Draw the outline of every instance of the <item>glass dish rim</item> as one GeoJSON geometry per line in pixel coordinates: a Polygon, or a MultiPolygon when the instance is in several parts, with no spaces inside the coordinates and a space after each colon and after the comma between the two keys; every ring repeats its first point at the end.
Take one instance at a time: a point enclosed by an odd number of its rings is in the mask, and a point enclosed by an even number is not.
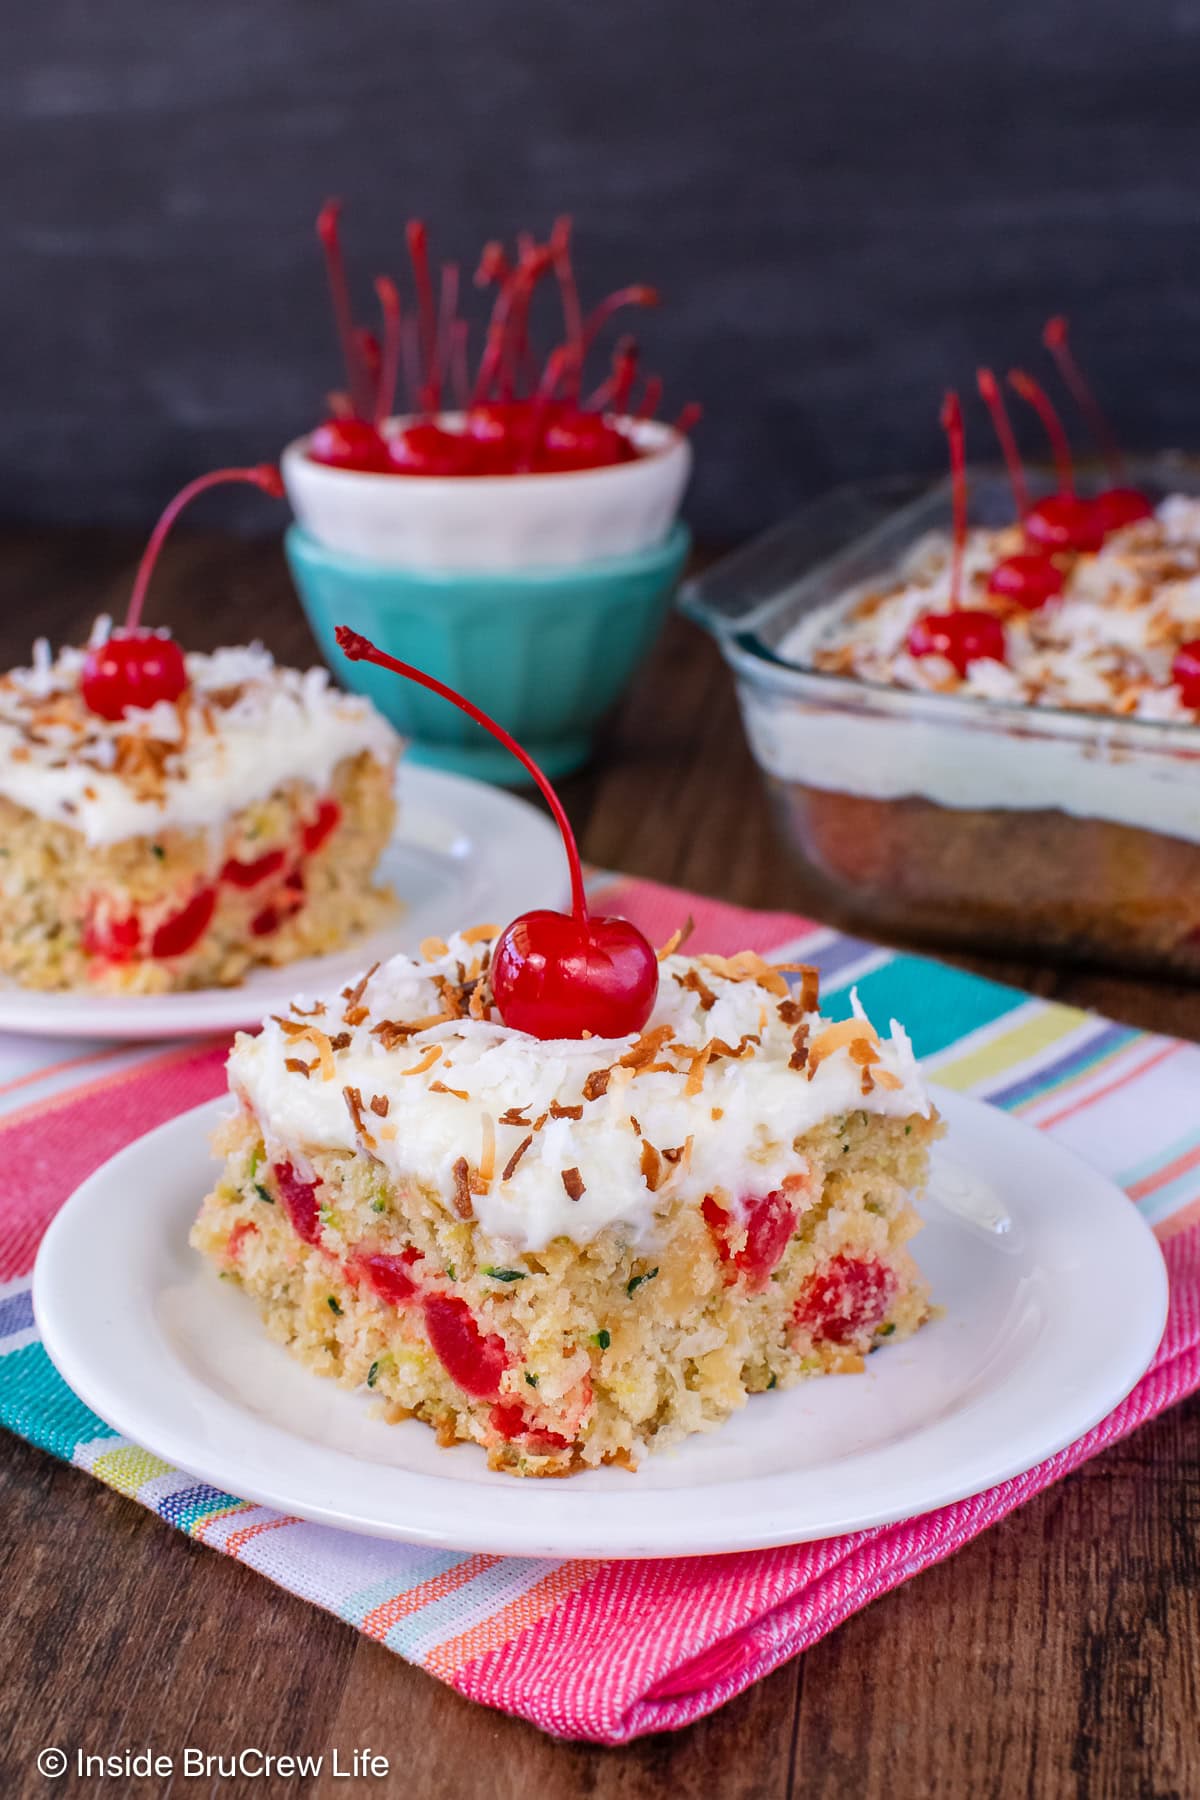
{"type": "MultiPolygon", "coordinates": [[[[734,673],[754,685],[799,698],[808,690],[807,698],[899,712],[928,710],[933,722],[1033,735],[1102,739],[1114,747],[1183,753],[1200,758],[1200,722],[1135,718],[1100,709],[1039,705],[985,697],[906,688],[853,675],[839,674],[785,661],[756,634],[752,622],[774,602],[768,594],[741,620],[720,618],[702,598],[706,581],[727,565],[843,497],[866,496],[899,486],[900,477],[840,483],[681,586],[678,602],[681,611],[715,638],[734,673]]],[[[795,580],[812,583],[850,552],[868,550],[878,537],[902,533],[907,518],[919,519],[939,501],[950,502],[951,485],[948,477],[932,477],[916,494],[891,508],[876,524],[814,560],[795,580]]],[[[1129,459],[1128,476],[1136,482],[1139,472],[1161,483],[1167,473],[1190,467],[1200,498],[1200,457],[1184,452],[1168,451],[1129,459]]],[[[999,479],[1003,472],[994,465],[973,465],[968,474],[973,481],[999,479]]],[[[1078,484],[1086,492],[1091,471],[1082,464],[1078,484]]],[[[1031,489],[1037,492],[1039,470],[1031,469],[1031,489]]],[[[1053,492],[1053,477],[1044,483],[1053,492]]]]}

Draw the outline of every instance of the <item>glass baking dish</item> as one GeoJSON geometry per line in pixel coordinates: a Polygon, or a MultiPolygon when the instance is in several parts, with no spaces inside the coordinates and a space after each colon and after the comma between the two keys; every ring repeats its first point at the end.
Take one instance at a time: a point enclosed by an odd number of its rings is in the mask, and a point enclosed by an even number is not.
{"type": "MultiPolygon", "coordinates": [[[[1047,951],[1061,957],[1200,977],[1200,727],[900,689],[786,663],[777,649],[800,620],[886,576],[925,533],[951,528],[950,485],[892,481],[839,489],[683,586],[680,607],[716,637],[735,676],[744,723],[784,837],[800,859],[812,888],[846,921],[875,934],[989,949],[1047,951]]],[[[1155,500],[1171,492],[1200,496],[1200,459],[1170,453],[1135,463],[1129,477],[1155,500]]],[[[1002,473],[984,468],[971,474],[971,523],[1001,525],[1012,520],[1012,494],[1002,473]]]]}

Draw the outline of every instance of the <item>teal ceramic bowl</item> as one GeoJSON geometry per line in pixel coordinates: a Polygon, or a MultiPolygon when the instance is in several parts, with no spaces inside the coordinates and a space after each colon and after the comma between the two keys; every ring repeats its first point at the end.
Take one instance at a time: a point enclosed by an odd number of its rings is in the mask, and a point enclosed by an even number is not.
{"type": "Polygon", "coordinates": [[[486,573],[395,569],[329,550],[298,526],[289,528],[285,541],[291,572],[312,629],[339,682],[368,696],[407,738],[413,760],[493,782],[516,783],[525,778],[512,756],[450,703],[388,672],[343,657],[335,641],[335,626],[345,624],[464,694],[504,725],[551,776],[568,773],[589,759],[595,727],[619,697],[659,631],[691,544],[687,528],[678,522],[664,542],[642,552],[562,570],[538,569],[486,573]]]}

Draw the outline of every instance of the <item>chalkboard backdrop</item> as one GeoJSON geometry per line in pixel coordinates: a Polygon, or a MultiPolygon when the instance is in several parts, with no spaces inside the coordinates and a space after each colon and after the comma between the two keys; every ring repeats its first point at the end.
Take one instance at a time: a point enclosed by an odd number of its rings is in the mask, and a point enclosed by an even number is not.
{"type": "MultiPolygon", "coordinates": [[[[1048,311],[1071,313],[1077,345],[1130,445],[1200,444],[1200,3],[1178,0],[590,0],[43,0],[12,17],[0,71],[0,223],[4,358],[0,416],[0,508],[9,519],[145,520],[184,478],[223,461],[266,458],[310,422],[338,367],[311,221],[324,195],[345,196],[350,256],[366,302],[373,273],[400,265],[404,217],[424,213],[445,253],[471,258],[484,238],[574,213],[581,278],[591,295],[636,277],[659,284],[667,303],[644,324],[648,356],[665,374],[669,403],[705,402],[691,517],[710,538],[744,533],[840,478],[938,464],[937,403],[945,383],[970,383],[975,362],[1041,358],[1036,332],[1048,311]]],[[[206,516],[265,526],[263,502],[215,495],[206,516]]],[[[987,449],[986,424],[975,408],[971,441],[987,449]]]]}

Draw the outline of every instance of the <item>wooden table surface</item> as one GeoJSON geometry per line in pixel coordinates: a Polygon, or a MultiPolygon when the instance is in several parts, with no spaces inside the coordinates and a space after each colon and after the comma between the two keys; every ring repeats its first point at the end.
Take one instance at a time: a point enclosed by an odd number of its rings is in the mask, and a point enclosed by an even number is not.
{"type": "MultiPolygon", "coordinates": [[[[32,1769],[38,1746],[202,1748],[227,1754],[245,1745],[312,1754],[369,1745],[390,1757],[387,1781],[246,1782],[245,1793],[294,1796],[368,1792],[462,1800],[540,1793],[553,1800],[699,1796],[982,1800],[990,1796],[1200,1796],[1200,1399],[1193,1399],[1082,1468],[952,1558],[860,1613],[824,1641],[700,1724],[615,1750],[552,1741],[529,1726],[469,1703],[350,1628],[193,1542],[85,1475],[6,1437],[0,1464],[0,1568],[7,1619],[0,1655],[0,1794],[242,1792],[233,1782],[136,1787],[45,1782],[32,1769]]],[[[676,620],[614,721],[592,769],[563,786],[589,859],[749,905],[804,909],[806,892],[776,842],[723,667],[708,640],[676,620]]],[[[150,614],[197,648],[259,636],[288,660],[310,659],[313,650],[276,546],[186,535],[170,547],[151,593],[150,614]]],[[[124,534],[6,532],[0,540],[0,667],[26,658],[32,633],[79,641],[95,612],[123,607],[137,543],[124,534]]],[[[976,961],[981,971],[1150,1027],[1200,1038],[1200,992],[1035,964],[976,961]]]]}

